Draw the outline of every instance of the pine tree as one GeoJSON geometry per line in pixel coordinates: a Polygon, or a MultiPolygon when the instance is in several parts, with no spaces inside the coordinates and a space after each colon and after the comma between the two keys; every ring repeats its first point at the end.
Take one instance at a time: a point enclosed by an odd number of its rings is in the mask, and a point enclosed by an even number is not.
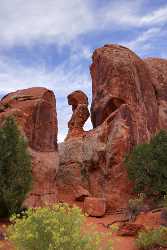
{"type": "Polygon", "coordinates": [[[4,125],[0,129],[0,216],[9,215],[14,212],[18,212],[25,198],[27,193],[31,187],[32,178],[31,163],[31,158],[27,150],[27,142],[21,134],[17,126],[16,120],[12,117],[8,117],[5,121],[4,125]]]}

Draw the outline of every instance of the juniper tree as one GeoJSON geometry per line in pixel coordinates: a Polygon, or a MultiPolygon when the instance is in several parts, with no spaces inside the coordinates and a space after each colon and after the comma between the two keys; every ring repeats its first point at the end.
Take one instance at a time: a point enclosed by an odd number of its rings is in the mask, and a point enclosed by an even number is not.
{"type": "Polygon", "coordinates": [[[151,139],[150,143],[141,144],[136,146],[132,152],[128,155],[125,161],[125,164],[127,168],[129,178],[134,182],[134,187],[135,191],[139,193],[144,191],[147,195],[160,194],[164,195],[167,191],[167,132],[162,130],[156,136],[151,139]]]}
{"type": "Polygon", "coordinates": [[[5,121],[3,125],[0,129],[0,216],[9,215],[14,212],[18,212],[27,194],[31,187],[32,178],[31,167],[31,159],[30,155],[27,150],[27,143],[25,139],[21,134],[17,126],[16,120],[12,117],[8,117],[5,121]]]}

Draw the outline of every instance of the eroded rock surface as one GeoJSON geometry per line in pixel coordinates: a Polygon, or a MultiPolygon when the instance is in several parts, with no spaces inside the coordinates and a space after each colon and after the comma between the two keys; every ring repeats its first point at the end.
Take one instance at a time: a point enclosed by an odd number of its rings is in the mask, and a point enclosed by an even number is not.
{"type": "Polygon", "coordinates": [[[90,216],[95,217],[100,217],[104,216],[104,215],[106,211],[106,200],[103,198],[87,197],[86,199],[85,197],[84,204],[84,212],[90,216]]]}
{"type": "Polygon", "coordinates": [[[0,105],[2,107],[4,107],[4,110],[0,112],[0,118],[10,115],[14,115],[17,119],[19,124],[23,129],[28,139],[30,147],[38,151],[54,151],[57,146],[57,120],[55,106],[56,108],[56,103],[55,98],[53,92],[44,88],[28,88],[30,89],[19,90],[15,92],[9,94],[2,98],[0,105]]]}
{"type": "Polygon", "coordinates": [[[71,105],[72,105],[72,109],[73,113],[71,118],[69,122],[68,123],[68,127],[69,129],[68,134],[66,138],[66,141],[72,138],[78,137],[82,137],[84,135],[84,131],[83,128],[85,123],[89,117],[88,103],[88,99],[85,93],[81,91],[74,91],[67,97],[68,99],[68,104],[71,105]]]}
{"type": "Polygon", "coordinates": [[[159,122],[160,128],[165,129],[167,129],[167,60],[158,58],[148,58],[144,60],[148,67],[151,73],[153,85],[155,89],[156,94],[158,103],[159,115],[159,122]]]}
{"type": "Polygon", "coordinates": [[[57,199],[57,191],[55,181],[56,172],[58,167],[57,139],[57,126],[56,105],[56,101],[53,92],[44,88],[30,88],[28,89],[20,90],[9,94],[3,97],[0,103],[0,107],[2,107],[0,111],[0,122],[2,123],[6,117],[11,115],[15,117],[22,132],[27,138],[29,144],[29,148],[32,158],[33,187],[24,205],[33,207],[38,206],[42,206],[46,203],[54,203],[57,199]]]}
{"type": "Polygon", "coordinates": [[[118,232],[116,233],[120,236],[137,236],[140,231],[143,231],[147,229],[141,224],[125,223],[127,224],[124,224],[120,226],[118,232]]]}
{"type": "MultiPolygon", "coordinates": [[[[158,122],[158,115],[157,102],[151,76],[143,60],[141,59],[134,53],[127,48],[117,45],[106,45],[103,47],[95,50],[92,57],[93,61],[91,69],[93,96],[91,111],[92,122],[94,127],[96,127],[104,122],[104,121],[112,112],[119,110],[122,105],[125,104],[129,107],[132,118],[133,128],[133,136],[137,144],[149,138],[152,133],[155,133],[158,122]]],[[[126,116],[125,120],[129,118],[126,116]]]]}
{"type": "Polygon", "coordinates": [[[93,197],[105,197],[107,201],[107,207],[116,208],[126,206],[128,200],[132,191],[132,186],[128,179],[126,170],[124,164],[124,159],[126,154],[133,149],[136,144],[146,142],[160,129],[158,99],[153,80],[152,73],[145,62],[134,53],[125,47],[117,45],[106,45],[103,47],[95,50],[92,57],[93,61],[90,68],[92,79],[92,96],[91,117],[94,129],[83,134],[78,138],[70,136],[70,140],[59,145],[60,159],[60,166],[58,174],[59,178],[59,187],[68,186],[75,193],[73,186],[79,185],[87,189],[93,197]]]}

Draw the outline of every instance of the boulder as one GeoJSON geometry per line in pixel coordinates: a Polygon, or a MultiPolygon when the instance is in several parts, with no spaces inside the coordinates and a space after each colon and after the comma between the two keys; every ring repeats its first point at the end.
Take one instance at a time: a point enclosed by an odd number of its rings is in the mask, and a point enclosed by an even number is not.
{"type": "Polygon", "coordinates": [[[76,186],[75,189],[75,200],[78,201],[84,201],[85,198],[91,196],[88,190],[86,189],[81,186],[76,186]]]}
{"type": "Polygon", "coordinates": [[[85,197],[84,204],[84,212],[90,216],[95,217],[100,217],[104,216],[104,215],[106,211],[106,200],[104,198],[88,197],[86,199],[85,197]]]}

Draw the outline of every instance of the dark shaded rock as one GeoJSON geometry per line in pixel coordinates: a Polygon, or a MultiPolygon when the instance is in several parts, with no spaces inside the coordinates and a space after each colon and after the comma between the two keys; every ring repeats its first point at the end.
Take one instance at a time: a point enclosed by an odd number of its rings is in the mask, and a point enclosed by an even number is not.
{"type": "Polygon", "coordinates": [[[106,211],[106,200],[104,198],[88,197],[86,199],[85,197],[84,204],[84,212],[90,216],[95,217],[100,217],[104,216],[104,215],[106,211]]]}
{"type": "Polygon", "coordinates": [[[116,233],[120,236],[135,236],[140,232],[138,231],[145,230],[145,227],[143,225],[137,224],[128,223],[124,224],[120,226],[118,232],[116,233]]]}

